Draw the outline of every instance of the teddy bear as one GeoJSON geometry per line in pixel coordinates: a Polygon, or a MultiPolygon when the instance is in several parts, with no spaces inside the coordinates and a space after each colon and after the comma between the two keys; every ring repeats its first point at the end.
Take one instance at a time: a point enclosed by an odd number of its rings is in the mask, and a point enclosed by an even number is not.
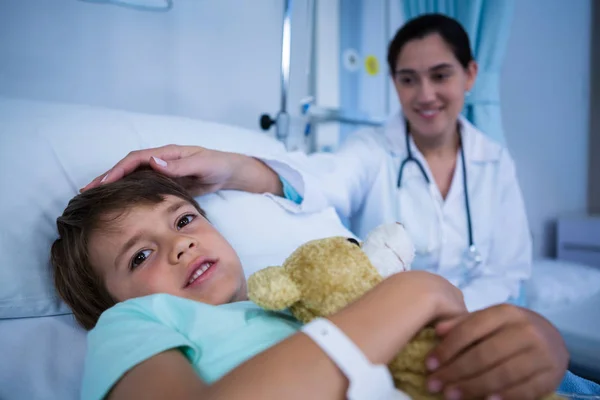
{"type": "MultiPolygon", "coordinates": [[[[361,296],[389,276],[409,270],[414,257],[414,247],[410,238],[403,226],[398,223],[380,225],[371,232],[362,244],[355,239],[343,237],[331,237],[310,241],[302,245],[291,254],[281,266],[265,268],[251,275],[248,280],[248,295],[250,300],[266,310],[279,311],[288,309],[300,322],[307,323],[316,317],[326,317],[333,314],[361,296]]],[[[414,400],[428,400],[443,399],[442,395],[428,393],[426,386],[427,372],[424,360],[439,341],[432,327],[425,327],[406,345],[388,365],[396,387],[408,395],[414,400]]],[[[559,399],[550,394],[544,400],[559,399]]]]}

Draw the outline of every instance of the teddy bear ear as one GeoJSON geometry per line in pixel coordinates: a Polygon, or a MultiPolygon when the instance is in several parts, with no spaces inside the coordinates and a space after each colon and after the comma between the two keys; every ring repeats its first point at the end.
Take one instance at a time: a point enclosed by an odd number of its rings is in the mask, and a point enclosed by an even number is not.
{"type": "Polygon", "coordinates": [[[273,310],[283,310],[289,307],[301,299],[301,292],[284,268],[280,267],[268,267],[251,275],[248,280],[248,296],[250,300],[264,309],[273,310]]]}
{"type": "Polygon", "coordinates": [[[403,225],[398,223],[392,223],[379,226],[370,232],[363,244],[362,248],[373,265],[384,278],[396,273],[409,270],[415,254],[414,244],[403,225]]]}

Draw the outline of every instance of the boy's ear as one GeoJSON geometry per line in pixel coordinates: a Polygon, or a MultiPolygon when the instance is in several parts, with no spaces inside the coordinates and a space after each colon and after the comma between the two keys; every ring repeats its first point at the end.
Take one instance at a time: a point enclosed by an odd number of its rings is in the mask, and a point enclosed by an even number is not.
{"type": "Polygon", "coordinates": [[[248,280],[248,295],[249,299],[261,307],[268,310],[282,310],[289,307],[301,299],[301,293],[300,291],[285,269],[281,267],[268,267],[251,275],[248,280]]]}

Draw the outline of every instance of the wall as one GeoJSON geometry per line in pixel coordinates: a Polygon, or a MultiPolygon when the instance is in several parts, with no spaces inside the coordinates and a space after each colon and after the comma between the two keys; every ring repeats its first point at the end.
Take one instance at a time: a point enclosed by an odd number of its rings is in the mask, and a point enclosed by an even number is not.
{"type": "Polygon", "coordinates": [[[559,216],[585,212],[587,191],[589,96],[589,78],[591,7],[591,0],[581,0],[566,2],[562,0],[517,0],[515,6],[515,14],[502,74],[501,95],[507,143],[515,159],[533,234],[536,255],[554,255],[554,222],[559,216]]]}
{"type": "MultiPolygon", "coordinates": [[[[0,3],[0,95],[91,104],[144,112],[178,115],[230,123],[253,129],[259,129],[258,120],[261,113],[275,114],[280,109],[280,67],[283,0],[265,0],[250,2],[235,0],[175,0],[173,9],[166,13],[136,11],[111,5],[92,4],[75,0],[7,0],[0,3]]],[[[293,2],[291,81],[288,106],[297,115],[299,100],[308,94],[310,39],[309,1],[293,2]]]]}

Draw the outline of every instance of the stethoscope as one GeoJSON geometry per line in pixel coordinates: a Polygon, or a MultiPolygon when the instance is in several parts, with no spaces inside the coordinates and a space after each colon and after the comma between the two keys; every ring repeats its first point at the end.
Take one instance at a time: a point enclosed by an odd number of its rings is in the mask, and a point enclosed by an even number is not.
{"type": "MultiPolygon", "coordinates": [[[[465,206],[467,222],[468,236],[468,247],[465,255],[466,257],[465,267],[471,269],[482,263],[482,257],[474,242],[468,190],[466,166],[463,146],[462,145],[462,137],[459,126],[460,144],[460,151],[462,168],[463,184],[463,189],[465,201],[465,206]]],[[[414,162],[419,169],[427,184],[430,185],[430,180],[421,162],[413,156],[409,141],[409,129],[408,122],[406,122],[405,137],[407,156],[400,164],[397,183],[397,188],[400,189],[403,175],[403,171],[406,165],[410,162],[414,162]]]]}

